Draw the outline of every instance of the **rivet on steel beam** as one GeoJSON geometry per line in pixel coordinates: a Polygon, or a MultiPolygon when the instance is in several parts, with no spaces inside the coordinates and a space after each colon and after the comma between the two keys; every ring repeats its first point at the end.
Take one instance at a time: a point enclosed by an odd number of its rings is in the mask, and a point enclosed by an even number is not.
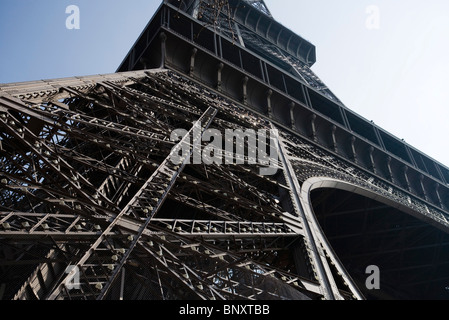
{"type": "Polygon", "coordinates": [[[30,226],[30,225],[26,220],[25,222],[21,222],[23,223],[21,224],[23,228],[29,228],[30,226]]]}

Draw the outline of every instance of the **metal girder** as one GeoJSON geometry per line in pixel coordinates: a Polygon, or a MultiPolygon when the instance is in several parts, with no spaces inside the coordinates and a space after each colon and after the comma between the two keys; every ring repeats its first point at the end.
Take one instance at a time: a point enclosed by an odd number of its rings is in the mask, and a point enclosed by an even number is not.
{"type": "Polygon", "coordinates": [[[51,238],[56,239],[61,237],[63,239],[75,239],[92,238],[99,235],[101,230],[100,225],[76,215],[66,214],[14,212],[8,213],[0,213],[0,238],[4,238],[18,240],[20,239],[30,241],[41,238],[51,238]]]}
{"type": "Polygon", "coordinates": [[[159,266],[166,270],[176,277],[200,299],[249,299],[264,298],[286,299],[291,298],[296,294],[294,289],[312,292],[316,295],[320,294],[318,286],[314,282],[281,271],[235,255],[230,252],[222,251],[204,243],[193,242],[173,234],[167,234],[143,243],[144,250],[152,254],[159,266]],[[258,288],[256,281],[259,285],[265,282],[276,284],[278,290],[270,291],[258,288]],[[243,273],[247,276],[241,279],[237,273],[243,273]]]}
{"type": "MultiPolygon", "coordinates": [[[[148,71],[135,71],[120,73],[116,73],[100,75],[86,76],[73,77],[57,79],[35,81],[16,83],[2,84],[0,91],[0,96],[3,95],[13,96],[28,101],[41,101],[50,98],[56,100],[66,98],[69,96],[67,92],[61,92],[60,88],[67,87],[82,90],[88,90],[95,86],[97,83],[107,81],[117,83],[121,85],[126,85],[132,83],[131,77],[138,78],[142,78],[146,77],[148,72],[152,72],[147,70],[148,71]]],[[[159,70],[154,71],[158,72],[159,70]]]]}
{"type": "Polygon", "coordinates": [[[252,222],[246,221],[242,222],[230,221],[211,221],[172,219],[154,219],[152,224],[159,225],[163,228],[169,229],[186,237],[196,237],[220,239],[221,238],[231,238],[236,239],[258,237],[297,237],[303,235],[293,230],[285,223],[252,222]]]}
{"type": "Polygon", "coordinates": [[[312,219],[306,215],[299,197],[300,190],[300,186],[295,174],[292,166],[287,157],[284,146],[279,141],[278,150],[281,161],[283,164],[283,171],[287,185],[291,188],[289,194],[293,205],[296,217],[299,219],[304,229],[305,235],[305,239],[308,245],[311,249],[310,253],[312,262],[316,269],[318,279],[325,299],[343,299],[339,294],[337,287],[327,264],[327,262],[320,251],[320,244],[316,233],[318,228],[314,225],[312,219]]]}
{"type": "MultiPolygon", "coordinates": [[[[12,239],[16,241],[32,241],[50,239],[61,241],[91,239],[98,238],[101,234],[102,226],[86,219],[78,215],[10,212],[12,213],[0,213],[0,239],[12,239]]],[[[208,221],[194,220],[152,219],[152,226],[173,231],[187,237],[195,237],[219,239],[223,238],[232,239],[254,238],[295,237],[302,235],[302,232],[295,231],[286,223],[243,222],[227,221],[208,221]]],[[[117,227],[130,234],[138,232],[141,222],[123,217],[117,223],[117,227]]],[[[97,217],[98,221],[103,224],[109,219],[105,217],[97,217]]],[[[107,236],[121,236],[111,231],[107,236]]],[[[149,229],[146,234],[150,234],[149,229]]]]}
{"type": "MultiPolygon", "coordinates": [[[[190,246],[198,242],[216,252],[211,257],[221,272],[228,267],[248,270],[247,263],[258,265],[255,274],[260,274],[263,268],[268,275],[276,275],[273,281],[295,296],[298,290],[309,296],[319,297],[318,287],[306,272],[303,278],[287,273],[295,266],[289,255],[289,248],[301,243],[304,236],[301,224],[284,211],[279,202],[278,190],[289,191],[289,187],[276,177],[265,177],[256,172],[258,167],[232,166],[188,166],[189,171],[181,174],[185,164],[175,165],[168,160],[184,144],[192,147],[189,137],[194,134],[193,145],[200,145],[203,131],[213,123],[214,129],[267,128],[267,123],[248,113],[242,118],[240,108],[207,92],[175,74],[166,72],[134,80],[132,88],[107,82],[90,85],[88,89],[62,88],[69,96],[65,101],[37,101],[25,103],[17,101],[8,106],[1,124],[9,134],[3,136],[1,155],[5,160],[1,167],[0,182],[4,189],[1,214],[0,239],[6,246],[13,241],[20,252],[21,246],[33,242],[51,251],[63,243],[77,252],[75,256],[58,255],[51,258],[60,260],[58,279],[49,276],[50,286],[38,279],[44,275],[39,271],[26,280],[34,285],[35,297],[41,299],[79,299],[106,298],[120,277],[122,289],[131,286],[124,280],[144,276],[139,269],[149,256],[160,260],[156,269],[147,269],[150,274],[141,290],[167,294],[164,288],[175,286],[169,274],[180,272],[178,261],[169,262],[179,244],[190,246]],[[193,218],[189,219],[154,217],[165,202],[176,203],[181,210],[187,209],[209,219],[193,218]],[[162,237],[172,237],[174,247],[159,257],[158,250],[149,255],[149,242],[162,237]],[[196,124],[174,149],[167,134],[178,125],[191,125],[193,118],[196,124]],[[81,281],[79,290],[66,290],[67,281],[74,275],[59,273],[69,265],[79,270],[81,281]],[[28,126],[35,119],[45,119],[32,128],[28,126]],[[227,256],[233,256],[233,262],[227,261],[227,256]],[[299,278],[303,284],[294,285],[299,278]],[[9,203],[17,203],[8,210],[9,203]],[[160,282],[159,290],[153,285],[160,282]],[[280,268],[269,267],[273,263],[280,268]]],[[[215,297],[253,298],[259,296],[280,297],[269,289],[253,289],[249,283],[236,291],[239,280],[229,274],[216,273],[216,277],[205,279],[215,297]]],[[[19,261],[26,264],[38,263],[37,270],[46,270],[48,261],[42,258],[19,261]]],[[[197,297],[208,297],[183,280],[176,278],[197,297]]],[[[184,263],[184,270],[198,277],[204,271],[184,263]]]]}
{"type": "MultiPolygon", "coordinates": [[[[274,21],[264,1],[241,0],[209,4],[205,1],[181,2],[176,12],[175,1],[165,1],[159,12],[161,19],[154,19],[132,50],[129,67],[150,51],[152,61],[178,72],[161,69],[4,85],[0,89],[0,281],[10,299],[99,299],[132,297],[166,299],[363,299],[362,295],[339,258],[352,258],[362,268],[370,262],[371,252],[362,250],[368,242],[383,262],[392,264],[382,275],[410,280],[407,284],[395,283],[415,294],[420,291],[447,290],[445,286],[447,258],[442,254],[449,241],[441,232],[434,238],[434,225],[445,232],[449,229],[445,168],[347,110],[310,68],[315,60],[315,47],[274,21]],[[274,137],[280,159],[274,164],[278,172],[269,178],[259,174],[255,156],[236,155],[244,164],[223,165],[187,164],[187,158],[204,147],[203,134],[207,127],[222,131],[243,128],[280,130],[279,140],[274,137]],[[361,231],[339,229],[336,236],[325,234],[314,211],[312,193],[325,188],[353,192],[358,196],[379,200],[395,214],[400,210],[420,219],[426,233],[413,222],[396,233],[397,224],[384,227],[384,219],[377,220],[378,207],[367,206],[369,213],[343,206],[354,196],[326,193],[323,201],[333,201],[317,208],[327,214],[325,221],[339,222],[349,214],[351,226],[361,223],[361,231]],[[353,247],[360,251],[337,256],[329,242],[358,239],[353,247]],[[69,289],[67,285],[74,274],[65,272],[68,265],[80,276],[79,288],[69,289]],[[172,142],[170,133],[177,128],[191,131],[178,143],[172,142]],[[188,146],[190,151],[177,165],[171,161],[181,148],[188,146]],[[376,222],[369,225],[377,230],[368,236],[363,231],[371,218],[376,222]],[[385,245],[371,244],[384,234],[389,242],[385,245]],[[150,37],[153,30],[163,30],[165,38],[150,37]],[[161,57],[154,48],[163,45],[161,57]],[[192,55],[186,59],[183,55],[193,49],[192,55]],[[198,27],[203,33],[194,38],[198,27]],[[241,44],[235,47],[235,34],[241,44]],[[370,135],[363,125],[374,130],[370,135]],[[174,23],[173,14],[181,17],[174,23]],[[396,262],[410,264],[397,267],[396,262]]],[[[257,147],[244,142],[232,142],[233,147],[253,151],[257,147]]]]}
{"type": "MultiPolygon", "coordinates": [[[[136,210],[140,211],[147,217],[140,227],[136,235],[132,237],[131,244],[124,251],[120,261],[114,266],[111,274],[107,276],[104,282],[95,282],[96,289],[101,288],[101,292],[98,294],[97,299],[103,299],[118,275],[126,261],[153,217],[158,211],[175,182],[191,155],[186,156],[181,165],[174,165],[171,158],[173,154],[177,154],[186,144],[190,145],[190,139],[193,134],[193,146],[195,146],[201,139],[203,133],[209,126],[215,117],[217,110],[213,108],[209,108],[194,125],[187,135],[173,148],[171,153],[135,195],[126,207],[113,220],[107,228],[76,265],[84,276],[88,271],[84,269],[89,259],[95,252],[101,248],[100,245],[107,240],[108,235],[114,228],[122,216],[130,215],[136,210]]],[[[60,294],[63,293],[64,287],[70,278],[67,276],[53,293],[49,297],[50,300],[57,299],[60,294]]],[[[90,286],[89,280],[81,284],[90,286]]]]}
{"type": "MultiPolygon", "coordinates": [[[[3,248],[14,248],[14,261],[6,261],[4,268],[17,264],[36,265],[38,272],[22,280],[32,283],[38,299],[102,299],[115,297],[147,295],[160,298],[241,299],[270,298],[361,298],[309,214],[303,215],[299,209],[302,204],[296,197],[302,191],[299,183],[323,172],[362,178],[357,170],[308,143],[281,132],[279,143],[280,159],[275,163],[279,173],[271,177],[259,175],[259,165],[176,165],[169,161],[182,145],[201,147],[202,132],[207,128],[222,130],[244,128],[269,130],[269,122],[249,111],[212,93],[207,89],[172,72],[161,72],[132,80],[132,85],[121,86],[107,82],[90,86],[88,90],[63,88],[71,96],[62,102],[36,100],[32,103],[15,102],[7,106],[0,124],[6,130],[1,134],[0,195],[0,242],[3,248]],[[49,261],[41,256],[40,250],[56,250],[63,243],[76,252],[71,258],[60,252],[50,259],[58,261],[58,280],[53,276],[42,282],[49,261]],[[72,275],[60,272],[69,265],[78,268],[81,280],[80,289],[66,290],[65,285],[72,275]],[[191,130],[177,145],[169,140],[169,133],[179,126],[191,130]],[[193,124],[202,124],[192,142],[193,124]],[[203,264],[202,259],[207,259],[212,265],[203,264]],[[32,119],[45,119],[39,124],[32,119]]],[[[374,186],[375,180],[365,179],[374,186]]]]}
{"type": "Polygon", "coordinates": [[[308,143],[303,139],[284,132],[283,137],[286,152],[293,165],[296,174],[299,180],[306,181],[308,178],[324,176],[357,184],[381,196],[391,200],[398,206],[408,207],[413,210],[408,210],[414,215],[422,219],[430,220],[430,222],[439,228],[448,228],[449,216],[442,210],[423,201],[414,195],[391,183],[386,182],[375,175],[371,175],[325,151],[308,143]]]}

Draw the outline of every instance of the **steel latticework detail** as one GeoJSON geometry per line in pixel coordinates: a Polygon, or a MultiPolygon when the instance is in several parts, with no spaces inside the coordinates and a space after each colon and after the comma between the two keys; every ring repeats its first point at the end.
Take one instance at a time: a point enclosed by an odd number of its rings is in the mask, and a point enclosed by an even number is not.
{"type": "Polygon", "coordinates": [[[2,299],[144,299],[165,300],[198,299],[206,300],[259,299],[289,300],[389,298],[447,298],[449,250],[449,169],[402,142],[348,110],[310,69],[315,60],[314,46],[274,21],[264,1],[165,1],[115,74],[0,85],[0,294],[2,299]],[[210,133],[220,134],[237,130],[268,133],[264,152],[277,154],[272,163],[251,160],[251,155],[260,155],[251,140],[232,137],[222,143],[245,153],[231,163],[204,163],[204,154],[213,138],[210,133]],[[365,267],[376,264],[381,270],[381,288],[373,291],[365,288],[365,267]],[[184,133],[177,139],[172,138],[177,129],[184,133]],[[269,165],[274,174],[262,174],[269,165]],[[200,153],[199,161],[191,161],[200,153]]]}
{"type": "MultiPolygon", "coordinates": [[[[4,132],[2,142],[2,203],[9,208],[1,215],[2,235],[11,240],[9,251],[12,259],[25,254],[23,262],[36,263],[31,257],[37,255],[45,257],[31,275],[40,281],[27,280],[25,286],[17,288],[14,298],[104,298],[116,294],[132,298],[139,297],[126,295],[130,282],[141,283],[139,289],[129,294],[155,298],[192,298],[215,299],[272,297],[281,299],[302,297],[301,292],[309,290],[318,296],[322,294],[319,282],[290,273],[294,267],[289,260],[288,247],[306,247],[302,225],[295,217],[285,214],[279,203],[279,188],[293,194],[292,186],[258,174],[258,168],[239,166],[175,166],[168,157],[177,150],[169,135],[175,129],[202,126],[200,133],[210,126],[218,129],[247,128],[268,128],[268,123],[194,85],[185,79],[166,71],[149,73],[128,73],[113,81],[100,81],[87,88],[61,87],[56,95],[50,94],[37,103],[25,103],[16,99],[4,97],[2,103],[10,106],[1,116],[4,132]],[[79,289],[66,290],[70,274],[63,274],[69,264],[77,267],[81,275],[79,289]],[[29,152],[15,154],[10,151],[25,149],[29,152]],[[123,286],[120,294],[111,289],[118,287],[123,286]],[[272,288],[257,288],[265,283],[272,288]]],[[[310,276],[314,264],[310,260],[310,276]]]]}

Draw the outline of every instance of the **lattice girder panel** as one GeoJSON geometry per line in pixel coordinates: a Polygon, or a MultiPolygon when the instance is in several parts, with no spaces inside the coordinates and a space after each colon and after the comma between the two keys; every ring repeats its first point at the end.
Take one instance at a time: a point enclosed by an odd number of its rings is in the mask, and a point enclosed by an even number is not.
{"type": "MultiPolygon", "coordinates": [[[[119,291],[128,296],[144,296],[161,298],[192,297],[202,299],[217,298],[267,298],[282,299],[287,297],[324,298],[322,285],[317,277],[304,227],[292,206],[292,188],[283,178],[284,164],[278,160],[272,163],[279,173],[265,177],[260,171],[262,164],[237,164],[237,159],[243,162],[254,161],[248,156],[234,159],[236,163],[223,165],[190,164],[176,165],[169,161],[182,145],[195,146],[189,138],[202,143],[202,136],[191,136],[197,124],[203,133],[208,127],[222,133],[236,129],[267,130],[272,128],[269,121],[172,72],[162,71],[121,76],[121,82],[100,81],[85,87],[62,87],[58,93],[22,102],[8,96],[1,101],[8,101],[0,115],[6,133],[1,136],[1,156],[5,159],[1,168],[2,201],[0,238],[3,243],[41,241],[54,251],[64,242],[78,249],[75,258],[60,258],[59,277],[48,277],[45,291],[35,278],[49,268],[45,262],[38,263],[28,282],[35,284],[36,297],[40,299],[95,299],[116,298],[119,291]],[[206,256],[214,261],[215,269],[210,269],[199,262],[192,247],[209,250],[206,256]],[[66,286],[73,274],[61,273],[69,265],[79,271],[79,288],[71,289],[66,286]],[[170,133],[179,128],[191,131],[180,142],[172,143],[170,133]],[[172,239],[154,247],[148,246],[148,239],[156,243],[155,233],[172,239]],[[145,272],[149,258],[157,266],[145,272]],[[272,283],[261,289],[253,288],[264,283],[272,283]],[[182,274],[188,274],[194,281],[185,279],[182,274]],[[176,293],[180,288],[189,295],[176,293]],[[138,287],[134,293],[131,287],[137,283],[138,287]]],[[[249,141],[234,140],[231,145],[249,154],[251,147],[249,141]]],[[[342,287],[336,289],[340,296],[352,298],[352,293],[342,287]]]]}
{"type": "MultiPolygon", "coordinates": [[[[166,197],[185,165],[188,155],[183,161],[183,165],[176,165],[171,162],[170,156],[188,142],[192,133],[194,136],[194,143],[201,138],[202,134],[213,120],[217,111],[212,108],[208,108],[204,114],[195,124],[190,131],[175,147],[167,157],[118,215],[113,220],[103,233],[75,266],[81,271],[83,282],[90,290],[93,294],[83,298],[89,298],[93,297],[101,299],[107,294],[123,266],[127,261],[131,253],[153,217],[158,211],[164,202],[166,197]],[[130,235],[130,241],[131,243],[123,248],[122,256],[113,255],[114,259],[117,263],[112,265],[108,274],[104,268],[100,270],[101,277],[96,277],[96,282],[90,282],[90,274],[97,274],[95,267],[101,267],[102,264],[96,265],[91,264],[92,259],[96,260],[98,251],[110,251],[108,233],[114,229],[122,216],[129,216],[132,215],[146,217],[142,223],[136,235],[130,235]],[[200,131],[197,135],[194,129],[198,127],[200,131]],[[93,287],[99,291],[99,294],[95,294],[93,287]],[[102,246],[107,243],[106,247],[102,246]]],[[[58,299],[64,292],[65,283],[69,276],[67,276],[49,298],[54,299],[58,299]]],[[[70,298],[70,295],[67,291],[65,296],[70,298]]]]}
{"type": "Polygon", "coordinates": [[[267,290],[258,289],[255,281],[269,281],[269,279],[277,283],[278,288],[281,287],[292,296],[302,296],[298,290],[306,292],[306,288],[311,289],[315,296],[320,295],[318,286],[314,283],[295,275],[260,264],[253,260],[237,255],[231,251],[224,250],[214,245],[188,239],[170,232],[165,231],[160,233],[155,237],[142,243],[146,251],[153,251],[159,267],[181,278],[181,282],[202,299],[277,299],[288,298],[287,296],[283,297],[278,293],[267,290]]]}
{"type": "Polygon", "coordinates": [[[299,181],[303,183],[310,179],[320,177],[334,179],[338,181],[343,181],[358,186],[389,200],[393,203],[401,204],[403,208],[406,208],[417,216],[430,222],[440,228],[445,228],[449,227],[449,217],[439,208],[429,205],[418,198],[386,181],[362,171],[347,163],[313,146],[297,137],[293,137],[290,135],[285,135],[285,145],[299,181]]]}

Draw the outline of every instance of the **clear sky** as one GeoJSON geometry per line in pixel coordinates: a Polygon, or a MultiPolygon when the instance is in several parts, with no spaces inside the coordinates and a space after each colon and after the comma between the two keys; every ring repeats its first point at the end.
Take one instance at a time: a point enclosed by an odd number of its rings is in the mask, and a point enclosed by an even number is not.
{"type": "MultiPolygon", "coordinates": [[[[315,0],[311,1],[295,0],[265,0],[275,19],[317,46],[317,63],[312,68],[346,106],[445,165],[449,167],[449,58],[449,0],[315,0]]],[[[0,0],[0,83],[14,82],[105,73],[110,73],[115,71],[160,4],[160,0],[0,0]],[[66,29],[66,21],[69,16],[65,11],[68,5],[77,5],[80,10],[80,29],[66,29]]]]}

